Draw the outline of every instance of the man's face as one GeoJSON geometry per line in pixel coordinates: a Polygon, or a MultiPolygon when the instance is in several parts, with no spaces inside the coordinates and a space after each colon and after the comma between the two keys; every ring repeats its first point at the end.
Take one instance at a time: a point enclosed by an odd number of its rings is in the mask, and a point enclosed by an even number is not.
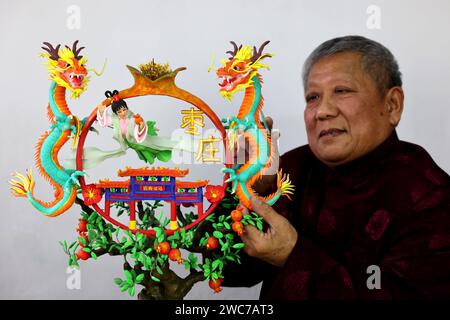
{"type": "Polygon", "coordinates": [[[333,166],[345,163],[361,157],[374,149],[386,139],[393,129],[386,114],[386,105],[384,97],[381,97],[374,81],[362,68],[360,54],[347,52],[335,54],[324,58],[315,63],[311,69],[305,90],[306,107],[304,113],[304,117],[310,148],[317,158],[329,166],[333,166]]]}

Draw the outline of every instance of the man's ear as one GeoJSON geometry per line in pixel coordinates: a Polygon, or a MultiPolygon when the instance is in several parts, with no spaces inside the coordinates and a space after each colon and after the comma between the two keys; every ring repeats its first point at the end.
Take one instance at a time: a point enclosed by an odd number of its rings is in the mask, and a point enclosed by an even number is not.
{"type": "Polygon", "coordinates": [[[387,93],[385,98],[386,108],[387,116],[388,114],[390,124],[394,127],[396,127],[400,121],[403,110],[404,98],[404,93],[402,88],[398,86],[389,89],[387,93]]]}

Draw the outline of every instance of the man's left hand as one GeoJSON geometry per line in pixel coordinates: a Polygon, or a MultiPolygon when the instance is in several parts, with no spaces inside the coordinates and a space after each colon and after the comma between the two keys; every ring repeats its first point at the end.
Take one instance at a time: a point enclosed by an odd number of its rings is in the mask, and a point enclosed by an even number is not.
{"type": "MultiPolygon", "coordinates": [[[[288,220],[279,214],[270,206],[262,202],[258,198],[252,197],[252,203],[253,211],[259,214],[268,224],[268,229],[264,232],[260,231],[256,228],[250,225],[245,225],[245,231],[241,237],[245,245],[244,250],[248,255],[255,257],[274,265],[280,267],[284,266],[298,239],[298,233],[288,220]]],[[[246,209],[243,210],[245,214],[246,209]]]]}

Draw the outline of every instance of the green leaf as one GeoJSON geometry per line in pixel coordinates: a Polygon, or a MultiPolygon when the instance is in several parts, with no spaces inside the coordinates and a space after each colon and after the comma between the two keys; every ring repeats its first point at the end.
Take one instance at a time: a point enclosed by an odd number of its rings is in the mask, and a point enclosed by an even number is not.
{"type": "Polygon", "coordinates": [[[64,241],[59,241],[59,243],[62,247],[64,250],[65,251],[67,252],[67,242],[66,241],[62,242],[64,241]]]}
{"type": "Polygon", "coordinates": [[[151,253],[153,249],[152,248],[148,248],[145,252],[146,256],[147,255],[151,253]]]}
{"type": "Polygon", "coordinates": [[[236,261],[233,256],[226,256],[225,259],[235,262],[236,262],[236,261]]]}
{"type": "Polygon", "coordinates": [[[190,261],[184,260],[183,263],[186,270],[189,270],[191,268],[191,264],[188,262],[190,261]]]}
{"type": "Polygon", "coordinates": [[[135,287],[134,286],[130,288],[129,287],[129,292],[130,296],[134,296],[135,292],[135,287]]]}
{"type": "Polygon", "coordinates": [[[92,258],[95,260],[97,260],[97,254],[94,253],[96,252],[91,251],[91,253],[90,253],[92,258]]]}
{"type": "Polygon", "coordinates": [[[160,274],[162,275],[163,273],[162,269],[157,265],[156,266],[156,271],[160,274]]]}
{"type": "Polygon", "coordinates": [[[240,249],[244,248],[245,244],[244,246],[244,243],[239,243],[235,244],[231,247],[235,249],[240,249]]]}
{"type": "Polygon", "coordinates": [[[137,241],[142,241],[144,238],[145,237],[144,234],[141,233],[137,233],[136,238],[137,241]]]}
{"type": "Polygon", "coordinates": [[[133,246],[133,241],[131,240],[127,241],[121,248],[122,249],[124,249],[131,246],[132,244],[133,246]]]}
{"type": "Polygon", "coordinates": [[[143,274],[141,274],[136,277],[136,281],[134,281],[138,284],[141,283],[144,279],[145,278],[145,274],[141,273],[143,274]]]}
{"type": "Polygon", "coordinates": [[[231,225],[227,222],[226,221],[223,223],[226,229],[231,230],[231,225]]]}
{"type": "Polygon", "coordinates": [[[212,264],[212,270],[218,269],[216,268],[221,264],[221,260],[215,260],[212,264]]]}
{"type": "Polygon", "coordinates": [[[152,280],[159,283],[160,281],[161,280],[156,277],[152,275],[151,278],[152,280]]]}
{"type": "Polygon", "coordinates": [[[250,212],[251,214],[252,215],[256,218],[260,218],[260,216],[255,212],[252,211],[250,212]]]}
{"type": "Polygon", "coordinates": [[[85,239],[83,237],[79,236],[78,238],[79,242],[81,242],[85,247],[87,244],[87,243],[85,239]]]}
{"type": "Polygon", "coordinates": [[[133,278],[132,273],[128,270],[124,270],[125,279],[128,283],[129,282],[133,283],[133,278]]]}
{"type": "Polygon", "coordinates": [[[75,240],[74,243],[73,241],[69,247],[69,250],[73,248],[74,246],[78,244],[75,240]]]}
{"type": "Polygon", "coordinates": [[[123,282],[123,280],[122,279],[117,277],[117,278],[114,279],[114,282],[118,285],[120,286],[123,282]]]}
{"type": "Polygon", "coordinates": [[[84,249],[83,247],[83,251],[88,252],[86,253],[90,253],[92,250],[89,248],[85,247],[84,249]]]}
{"type": "Polygon", "coordinates": [[[145,264],[147,269],[151,268],[150,267],[153,263],[153,258],[147,256],[145,259],[145,264]]]}
{"type": "Polygon", "coordinates": [[[198,258],[191,252],[190,254],[189,252],[188,259],[191,263],[196,263],[198,260],[198,258]]]}
{"type": "Polygon", "coordinates": [[[219,239],[223,237],[223,233],[219,231],[214,231],[213,234],[213,236],[219,239]]]}
{"type": "Polygon", "coordinates": [[[130,285],[126,282],[124,282],[120,285],[120,289],[122,293],[123,292],[127,290],[128,290],[129,286],[130,285]]]}
{"type": "Polygon", "coordinates": [[[257,227],[261,232],[263,229],[263,223],[261,221],[257,221],[256,225],[257,223],[257,227]]]}

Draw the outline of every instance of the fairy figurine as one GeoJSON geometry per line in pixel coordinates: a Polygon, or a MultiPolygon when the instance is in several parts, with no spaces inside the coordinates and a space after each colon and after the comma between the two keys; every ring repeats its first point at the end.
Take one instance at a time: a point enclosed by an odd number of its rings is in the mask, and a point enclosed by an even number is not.
{"type": "MultiPolygon", "coordinates": [[[[149,164],[153,164],[156,159],[163,162],[167,162],[171,160],[173,150],[187,151],[192,153],[195,152],[193,145],[190,140],[181,139],[177,140],[166,137],[157,136],[159,129],[155,127],[155,121],[145,121],[139,114],[135,114],[129,109],[125,100],[121,99],[117,90],[105,91],[105,96],[112,100],[111,107],[112,113],[108,112],[105,105],[101,104],[97,106],[97,118],[98,122],[101,127],[112,127],[113,131],[113,139],[117,141],[120,146],[117,150],[109,151],[104,151],[94,147],[88,147],[83,150],[83,168],[92,168],[109,158],[113,158],[125,155],[128,148],[132,148],[136,152],[139,158],[149,164]]],[[[75,163],[74,159],[67,159],[64,164],[72,168],[75,163]]]]}

